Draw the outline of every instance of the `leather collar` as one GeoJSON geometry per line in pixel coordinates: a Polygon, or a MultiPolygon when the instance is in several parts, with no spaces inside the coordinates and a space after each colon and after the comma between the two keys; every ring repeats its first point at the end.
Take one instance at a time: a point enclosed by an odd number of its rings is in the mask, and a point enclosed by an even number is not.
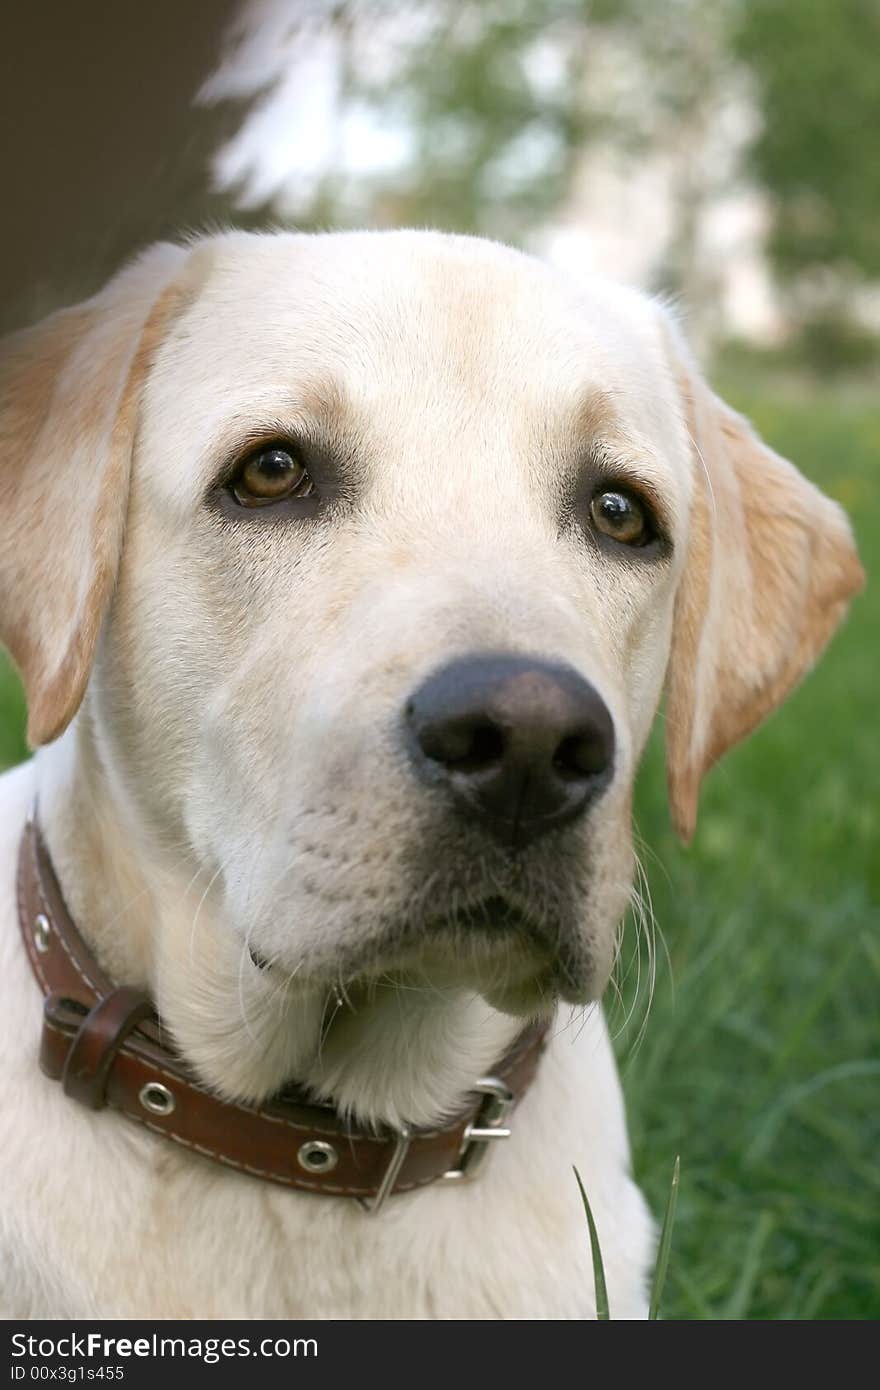
{"type": "Polygon", "coordinates": [[[368,1210],[378,1210],[389,1195],[413,1190],[441,1179],[458,1181],[474,1176],[494,1142],[511,1134],[504,1121],[531,1082],[546,1042],[548,1023],[528,1025],[489,1076],[477,1081],[464,1109],[446,1124],[435,1128],[377,1132],[355,1130],[331,1107],[290,1088],[261,1106],[232,1103],[207,1090],[174,1049],[148,995],[132,986],[117,987],[101,969],[69,914],[35,815],[27,821],[20,843],[17,880],[18,915],[25,949],[45,998],[40,1064],[47,1077],[61,1081],[66,1094],[94,1111],[108,1106],[166,1139],[242,1173],[309,1193],[359,1199],[368,1210]]]}

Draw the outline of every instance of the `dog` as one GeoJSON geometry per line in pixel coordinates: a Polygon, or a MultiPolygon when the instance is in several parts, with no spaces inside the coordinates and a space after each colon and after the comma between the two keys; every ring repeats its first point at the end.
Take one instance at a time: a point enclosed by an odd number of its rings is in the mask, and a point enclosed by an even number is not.
{"type": "Polygon", "coordinates": [[[478,239],[423,232],[258,235],[231,231],[148,250],[90,301],[61,311],[6,343],[0,375],[0,633],[25,681],[33,759],[2,777],[0,832],[2,1183],[0,1305],[7,1318],[579,1318],[596,1316],[588,1242],[572,1165],[580,1169],[599,1229],[612,1318],[644,1317],[655,1228],[630,1169],[623,1101],[601,1006],[633,880],[630,812],[634,774],[664,690],[671,816],[685,840],[694,833],[700,780],[711,765],[776,707],[818,657],[863,578],[845,515],[709,390],[667,308],[639,292],[586,276],[578,283],[523,253],[478,239]],[[533,1019],[550,1023],[535,1076],[473,1182],[435,1183],[391,1196],[373,1217],[349,1197],[288,1191],[74,1099],[36,1065],[43,998],[17,927],[16,859],[26,819],[36,816],[71,918],[111,981],[143,990],[203,1092],[256,1111],[291,1082],[357,1132],[407,1134],[445,1123],[533,1019]]]}

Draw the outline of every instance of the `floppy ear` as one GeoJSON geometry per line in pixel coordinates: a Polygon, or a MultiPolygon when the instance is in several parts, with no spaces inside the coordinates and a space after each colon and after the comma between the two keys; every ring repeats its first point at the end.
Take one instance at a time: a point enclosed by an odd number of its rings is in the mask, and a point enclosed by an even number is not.
{"type": "Polygon", "coordinates": [[[50,741],[63,731],[77,710],[85,688],[101,623],[115,582],[127,508],[129,472],[136,423],[139,388],[176,298],[173,280],[188,252],[160,243],[121,272],[94,299],[56,313],[33,328],[6,339],[0,349],[0,638],[10,650],[25,684],[29,706],[28,739],[32,746],[50,741]]]}
{"type": "Polygon", "coordinates": [[[784,459],[762,443],[747,421],[714,396],[675,334],[672,345],[692,449],[694,489],[688,549],[676,601],[671,654],[667,677],[666,732],[669,793],[674,826],[683,840],[690,840],[695,827],[700,782],[707,769],[774,709],[815,662],[846,611],[848,599],[861,588],[864,578],[846,515],[784,459]]]}

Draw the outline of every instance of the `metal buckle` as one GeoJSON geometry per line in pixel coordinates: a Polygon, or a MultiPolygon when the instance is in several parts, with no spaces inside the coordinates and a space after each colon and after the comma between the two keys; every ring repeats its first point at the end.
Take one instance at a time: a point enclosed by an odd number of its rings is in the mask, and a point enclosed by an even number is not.
{"type": "MultiPolygon", "coordinates": [[[[475,1118],[466,1128],[456,1167],[442,1174],[439,1181],[472,1181],[484,1165],[492,1141],[509,1138],[512,1130],[502,1125],[516,1098],[505,1083],[497,1077],[487,1076],[477,1081],[471,1089],[485,1098],[475,1118]]],[[[376,1215],[384,1205],[393,1188],[407,1155],[411,1140],[411,1129],[404,1125],[398,1131],[394,1150],[375,1196],[371,1198],[358,1198],[359,1205],[369,1215],[376,1215]]]]}
{"type": "Polygon", "coordinates": [[[471,1089],[485,1097],[476,1118],[466,1128],[456,1167],[443,1174],[441,1180],[454,1182],[471,1181],[476,1177],[484,1165],[493,1141],[510,1138],[511,1130],[502,1124],[514,1103],[515,1097],[507,1085],[499,1077],[487,1076],[480,1079],[471,1089]]]}
{"type": "Polygon", "coordinates": [[[360,1207],[370,1215],[375,1215],[380,1211],[393,1188],[394,1184],[407,1155],[411,1139],[411,1129],[407,1126],[402,1126],[398,1131],[394,1151],[376,1194],[373,1198],[358,1198],[360,1207]]]}

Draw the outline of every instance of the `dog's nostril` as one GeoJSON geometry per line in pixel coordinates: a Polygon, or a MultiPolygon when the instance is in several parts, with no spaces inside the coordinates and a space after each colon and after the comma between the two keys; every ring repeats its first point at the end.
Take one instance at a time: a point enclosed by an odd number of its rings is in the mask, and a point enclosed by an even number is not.
{"type": "Polygon", "coordinates": [[[596,775],[605,771],[609,762],[609,750],[607,740],[593,732],[584,732],[564,738],[559,745],[553,757],[553,767],[562,777],[576,779],[596,775]]]}
{"type": "Polygon", "coordinates": [[[427,727],[420,732],[419,743],[426,756],[450,769],[464,772],[477,771],[496,763],[504,756],[505,740],[502,731],[489,720],[477,721],[456,721],[427,727]]]}
{"type": "Polygon", "coordinates": [[[481,768],[490,766],[498,762],[504,755],[505,741],[501,730],[489,722],[473,727],[470,737],[470,745],[466,752],[457,759],[447,760],[450,764],[464,771],[477,771],[481,768]]]}

